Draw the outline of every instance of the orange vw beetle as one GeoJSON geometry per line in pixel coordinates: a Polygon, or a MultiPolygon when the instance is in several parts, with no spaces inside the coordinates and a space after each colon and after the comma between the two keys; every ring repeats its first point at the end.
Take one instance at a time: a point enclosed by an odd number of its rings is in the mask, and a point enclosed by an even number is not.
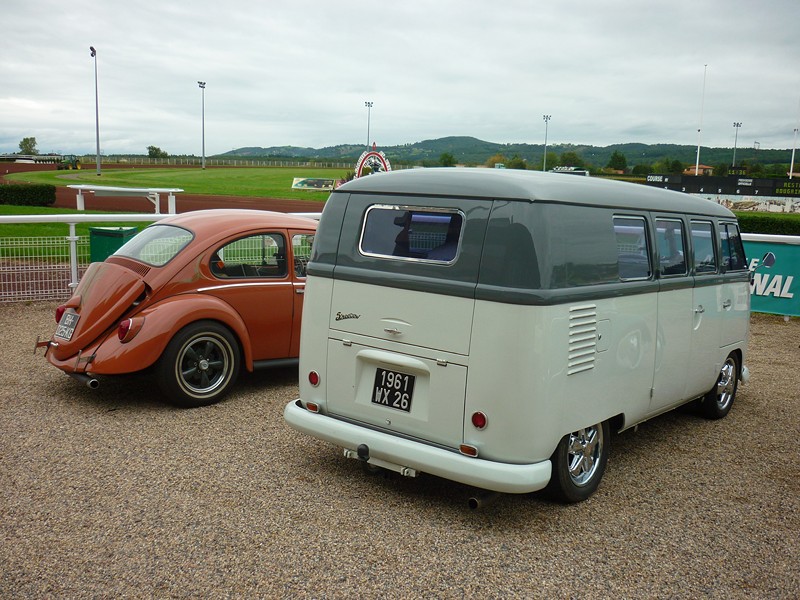
{"type": "Polygon", "coordinates": [[[56,310],[57,327],[50,340],[38,342],[50,363],[93,388],[99,385],[96,376],[130,373],[152,368],[159,387],[170,402],[186,408],[216,403],[229,391],[243,366],[249,371],[260,367],[296,364],[299,351],[299,334],[307,263],[317,223],[314,219],[266,211],[217,209],[191,212],[163,219],[140,232],[106,260],[89,266],[70,299],[56,310]]]}

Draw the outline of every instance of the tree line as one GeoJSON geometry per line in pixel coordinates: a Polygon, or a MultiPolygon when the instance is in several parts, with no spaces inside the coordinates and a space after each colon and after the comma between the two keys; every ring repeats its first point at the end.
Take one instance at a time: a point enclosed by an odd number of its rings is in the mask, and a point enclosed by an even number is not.
{"type": "MultiPolygon", "coordinates": [[[[666,174],[680,174],[693,166],[678,159],[662,158],[649,163],[639,163],[629,167],[627,156],[621,150],[614,150],[605,165],[592,163],[575,150],[568,150],[559,154],[553,151],[547,152],[546,163],[549,169],[569,167],[588,170],[591,174],[622,174],[640,177],[655,173],[666,174]]],[[[736,172],[743,170],[749,177],[786,177],[790,168],[788,163],[763,164],[757,160],[747,159],[740,161],[736,172]]],[[[516,153],[509,157],[499,152],[486,159],[483,166],[492,168],[499,164],[509,169],[541,170],[545,163],[544,156],[530,161],[516,153]]],[[[436,166],[453,167],[461,163],[453,152],[442,152],[437,161],[425,159],[421,160],[422,166],[436,166]]],[[[38,155],[37,142],[35,137],[25,137],[19,142],[20,154],[27,155],[38,155]]],[[[171,154],[156,146],[152,145],[147,147],[147,158],[169,158],[171,154]]],[[[733,166],[726,163],[713,164],[713,176],[727,176],[733,166]]],[[[468,166],[478,166],[473,162],[464,162],[468,166]]],[[[409,161],[397,160],[398,165],[409,161]]]]}

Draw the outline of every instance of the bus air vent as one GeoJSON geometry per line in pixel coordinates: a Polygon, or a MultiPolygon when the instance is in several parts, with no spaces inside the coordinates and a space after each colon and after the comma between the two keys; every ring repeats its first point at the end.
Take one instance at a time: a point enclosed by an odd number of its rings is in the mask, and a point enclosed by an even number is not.
{"type": "Polygon", "coordinates": [[[569,330],[568,363],[567,375],[571,375],[594,368],[597,346],[597,316],[595,303],[570,307],[569,312],[569,330]]]}

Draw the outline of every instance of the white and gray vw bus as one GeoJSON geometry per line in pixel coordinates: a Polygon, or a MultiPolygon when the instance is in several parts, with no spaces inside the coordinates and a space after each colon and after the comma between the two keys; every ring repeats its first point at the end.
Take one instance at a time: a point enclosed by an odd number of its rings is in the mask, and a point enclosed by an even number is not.
{"type": "Polygon", "coordinates": [[[584,500],[597,489],[609,455],[610,435],[698,398],[703,413],[714,420],[728,414],[745,369],[749,321],[749,274],[735,215],[714,202],[641,185],[545,173],[483,169],[421,169],[378,174],[351,181],[332,193],[323,211],[308,268],[300,349],[300,398],[286,406],[283,416],[291,427],[344,448],[345,455],[362,461],[367,468],[390,469],[409,476],[424,472],[496,492],[525,493],[547,488],[555,498],[569,502],[584,500]]]}

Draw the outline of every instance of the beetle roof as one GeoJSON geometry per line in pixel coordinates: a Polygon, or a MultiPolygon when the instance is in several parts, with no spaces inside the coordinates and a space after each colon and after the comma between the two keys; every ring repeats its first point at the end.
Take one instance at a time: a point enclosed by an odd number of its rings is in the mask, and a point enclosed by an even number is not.
{"type": "Polygon", "coordinates": [[[316,229],[317,221],[313,219],[278,212],[246,209],[211,209],[187,212],[163,219],[157,224],[169,224],[187,228],[202,238],[213,235],[226,235],[231,232],[243,231],[243,226],[247,229],[266,227],[271,227],[293,229],[316,229]]]}
{"type": "Polygon", "coordinates": [[[346,192],[403,195],[415,195],[518,200],[530,202],[539,201],[558,202],[633,209],[693,213],[733,218],[733,213],[715,202],[681,193],[643,185],[576,175],[503,169],[459,168],[432,168],[428,169],[413,169],[375,174],[350,181],[336,190],[334,194],[346,192]]]}

